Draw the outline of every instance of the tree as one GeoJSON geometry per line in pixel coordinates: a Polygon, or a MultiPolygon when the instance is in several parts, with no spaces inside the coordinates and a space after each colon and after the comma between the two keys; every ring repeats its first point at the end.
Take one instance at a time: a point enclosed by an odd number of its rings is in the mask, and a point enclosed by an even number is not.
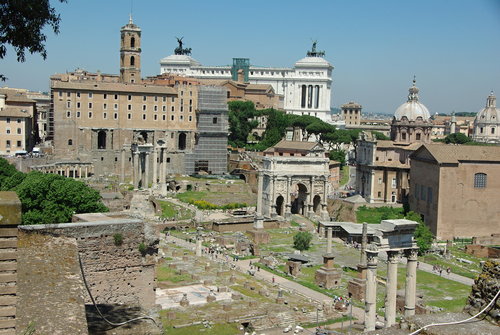
{"type": "Polygon", "coordinates": [[[421,222],[417,227],[414,233],[414,237],[416,241],[416,243],[419,249],[418,253],[421,255],[424,254],[431,248],[433,240],[433,235],[429,228],[426,224],[421,222]]]}
{"type": "Polygon", "coordinates": [[[389,140],[391,139],[382,133],[377,131],[372,131],[372,134],[375,136],[376,140],[389,140]]]}
{"type": "Polygon", "coordinates": [[[228,103],[229,111],[229,143],[234,146],[243,147],[246,145],[248,136],[252,129],[258,126],[258,121],[251,119],[258,115],[258,114],[252,101],[232,101],[228,103]]]}
{"type": "Polygon", "coordinates": [[[309,232],[299,232],[293,237],[294,243],[294,248],[301,251],[309,249],[310,243],[312,239],[313,235],[309,232]]]}
{"type": "MultiPolygon", "coordinates": [[[[18,62],[25,62],[25,52],[27,51],[32,54],[39,53],[46,60],[47,54],[45,47],[46,35],[42,32],[45,26],[49,25],[55,34],[59,34],[60,15],[56,13],[55,8],[51,7],[49,0],[3,0],[0,4],[0,59],[4,58],[7,52],[7,45],[11,45],[14,49],[16,53],[18,62]]],[[[0,73],[0,80],[7,79],[0,73]]],[[[63,3],[67,0],[57,0],[63,3]]]]}
{"type": "Polygon", "coordinates": [[[331,150],[329,154],[329,159],[332,160],[340,162],[341,166],[341,167],[345,165],[346,161],[345,157],[346,155],[346,154],[344,150],[331,150]]]}
{"type": "Polygon", "coordinates": [[[472,141],[469,137],[462,133],[454,133],[447,135],[444,140],[445,143],[448,144],[463,144],[468,143],[472,141]]]}

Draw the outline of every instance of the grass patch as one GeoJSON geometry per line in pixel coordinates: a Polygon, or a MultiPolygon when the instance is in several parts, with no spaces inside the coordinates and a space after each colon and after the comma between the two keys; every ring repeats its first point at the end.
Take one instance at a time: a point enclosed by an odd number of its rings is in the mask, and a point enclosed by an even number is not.
{"type": "Polygon", "coordinates": [[[384,206],[385,207],[374,207],[360,206],[356,212],[357,222],[362,223],[364,222],[378,224],[381,220],[390,219],[400,219],[404,218],[403,208],[396,208],[384,206]]]}
{"type": "Polygon", "coordinates": [[[480,270],[479,265],[455,264],[453,260],[443,259],[435,255],[429,254],[431,255],[426,255],[420,258],[424,262],[433,265],[438,265],[442,266],[444,270],[443,272],[446,272],[446,268],[450,266],[451,272],[459,275],[473,279],[477,277],[478,273],[471,271],[472,268],[478,271],[480,270]]]}
{"type": "Polygon", "coordinates": [[[170,202],[168,201],[160,200],[158,201],[160,205],[162,210],[162,214],[160,216],[161,218],[165,218],[169,219],[171,218],[175,218],[179,220],[187,220],[192,218],[193,217],[193,213],[192,211],[188,209],[170,202]]]}
{"type": "Polygon", "coordinates": [[[340,178],[339,185],[342,186],[346,184],[349,180],[349,166],[347,165],[345,165],[341,168],[340,173],[340,178]]]}
{"type": "Polygon", "coordinates": [[[189,281],[191,280],[191,276],[188,274],[178,274],[176,269],[169,268],[165,263],[157,268],[157,280],[161,282],[162,281],[167,281],[173,283],[179,283],[189,281]]]}
{"type": "Polygon", "coordinates": [[[321,322],[318,323],[314,322],[302,323],[299,325],[305,328],[312,328],[318,326],[322,326],[329,325],[341,322],[352,320],[356,320],[356,318],[348,316],[342,316],[344,317],[334,318],[336,319],[331,319],[321,322]]]}
{"type": "Polygon", "coordinates": [[[294,220],[292,220],[290,224],[292,228],[293,227],[300,227],[300,224],[298,223],[294,220]]]}
{"type": "MultiPolygon", "coordinates": [[[[205,200],[208,196],[208,192],[198,191],[185,191],[187,192],[180,193],[175,196],[182,201],[193,205],[200,209],[208,210],[223,209],[233,209],[240,208],[249,206],[245,203],[241,203],[233,202],[222,205],[217,205],[205,200]]],[[[212,192],[209,194],[213,195],[215,193],[221,193],[219,192],[212,192]]]]}

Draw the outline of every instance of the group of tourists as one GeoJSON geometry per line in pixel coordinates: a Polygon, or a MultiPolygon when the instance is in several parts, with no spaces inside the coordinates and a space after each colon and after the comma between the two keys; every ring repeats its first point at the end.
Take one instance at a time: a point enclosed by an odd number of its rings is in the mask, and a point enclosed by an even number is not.
{"type": "Polygon", "coordinates": [[[439,273],[440,276],[442,276],[443,271],[446,271],[447,275],[450,275],[451,271],[451,268],[449,267],[448,266],[445,270],[443,266],[439,265],[433,265],[433,272],[439,273]]]}

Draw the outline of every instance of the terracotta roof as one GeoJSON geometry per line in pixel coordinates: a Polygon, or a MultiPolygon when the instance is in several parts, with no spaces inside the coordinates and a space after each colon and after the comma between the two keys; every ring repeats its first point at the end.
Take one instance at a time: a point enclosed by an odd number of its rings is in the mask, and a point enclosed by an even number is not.
{"type": "Polygon", "coordinates": [[[6,107],[0,110],[0,116],[7,117],[20,117],[29,118],[32,116],[27,112],[23,112],[21,107],[6,107]]]}
{"type": "Polygon", "coordinates": [[[273,147],[269,148],[272,149],[286,149],[305,150],[311,150],[318,144],[317,142],[299,141],[290,141],[282,140],[273,147]]]}
{"type": "Polygon", "coordinates": [[[422,153],[426,151],[439,163],[458,163],[461,161],[490,161],[500,162],[500,146],[481,146],[442,144],[427,145],[427,144],[420,149],[411,156],[416,159],[422,153]]]}

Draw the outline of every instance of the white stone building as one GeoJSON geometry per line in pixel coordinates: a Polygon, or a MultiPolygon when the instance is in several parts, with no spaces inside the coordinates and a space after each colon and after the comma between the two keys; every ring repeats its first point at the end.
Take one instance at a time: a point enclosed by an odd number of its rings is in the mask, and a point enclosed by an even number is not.
{"type": "Polygon", "coordinates": [[[330,109],[332,76],[333,66],[323,58],[324,52],[316,51],[316,43],[314,43],[311,51],[307,51],[307,57],[303,58],[296,62],[292,68],[276,68],[251,66],[249,59],[233,58],[233,66],[204,66],[194,59],[188,53],[174,54],[160,60],[160,74],[169,73],[202,79],[211,79],[220,80],[237,79],[237,71],[242,68],[245,72],[245,81],[254,84],[270,84],[278,95],[284,95],[284,108],[287,113],[315,116],[327,122],[331,121],[330,109]]]}
{"type": "Polygon", "coordinates": [[[500,109],[496,108],[496,98],[492,91],[487,99],[486,107],[479,112],[478,112],[474,121],[473,140],[478,142],[495,143],[500,143],[500,109]]]}

